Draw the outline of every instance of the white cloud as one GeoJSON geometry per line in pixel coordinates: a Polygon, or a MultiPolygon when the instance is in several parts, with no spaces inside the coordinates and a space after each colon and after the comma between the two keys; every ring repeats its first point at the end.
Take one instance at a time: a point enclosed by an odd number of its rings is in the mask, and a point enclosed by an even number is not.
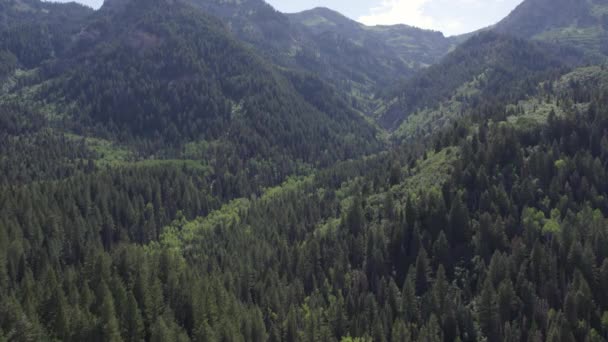
{"type": "Polygon", "coordinates": [[[421,28],[438,30],[443,32],[448,35],[462,33],[473,29],[474,24],[479,22],[482,17],[481,13],[487,14],[487,10],[495,6],[496,3],[501,3],[505,0],[391,0],[382,0],[381,4],[369,10],[369,14],[359,17],[358,20],[367,25],[384,25],[405,24],[421,28]]]}
{"type": "Polygon", "coordinates": [[[370,15],[360,16],[359,21],[367,25],[381,25],[406,24],[423,28],[429,28],[436,27],[436,22],[432,17],[425,14],[423,10],[424,5],[430,1],[428,0],[383,0],[380,6],[371,9],[370,15]]]}

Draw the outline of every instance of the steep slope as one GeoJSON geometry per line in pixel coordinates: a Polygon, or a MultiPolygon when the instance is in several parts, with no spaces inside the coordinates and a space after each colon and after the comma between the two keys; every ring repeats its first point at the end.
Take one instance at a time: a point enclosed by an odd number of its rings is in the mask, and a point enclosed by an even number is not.
{"type": "Polygon", "coordinates": [[[229,1],[211,0],[188,0],[189,2],[222,19],[228,26],[235,36],[253,46],[259,54],[284,67],[310,72],[320,75],[342,91],[350,95],[364,112],[370,112],[374,96],[378,88],[412,75],[414,71],[425,65],[430,64],[448,51],[447,40],[439,33],[406,28],[397,30],[396,35],[391,28],[378,28],[378,33],[367,32],[364,26],[328,9],[317,9],[297,14],[286,15],[275,10],[262,0],[229,1]],[[332,26],[315,26],[318,17],[325,21],[332,22],[332,26]]]}
{"type": "Polygon", "coordinates": [[[597,53],[608,54],[608,3],[604,0],[526,0],[515,9],[511,14],[496,25],[494,29],[498,31],[513,34],[525,38],[530,38],[579,47],[591,53],[597,53]]]}
{"type": "Polygon", "coordinates": [[[362,47],[388,60],[396,58],[400,60],[413,70],[417,70],[422,66],[427,66],[435,63],[448,52],[452,45],[449,39],[439,32],[419,29],[405,25],[379,26],[367,26],[347,18],[341,14],[326,8],[316,8],[311,10],[287,15],[292,21],[303,25],[315,35],[319,36],[328,32],[333,32],[362,47]]]}
{"type": "Polygon", "coordinates": [[[42,2],[38,0],[0,0],[0,78],[2,74],[2,64],[6,64],[12,60],[14,63],[13,67],[33,68],[37,66],[43,61],[61,55],[70,43],[71,36],[81,28],[87,17],[93,13],[93,9],[74,3],[65,4],[42,2]]]}
{"type": "Polygon", "coordinates": [[[188,142],[203,141],[223,148],[241,159],[279,157],[315,164],[355,156],[377,146],[374,129],[343,101],[324,111],[307,102],[288,79],[230,36],[219,21],[186,4],[167,0],[144,1],[136,0],[127,1],[113,0],[106,3],[93,20],[78,36],[71,53],[74,57],[50,65],[45,72],[56,77],[38,93],[38,98],[63,104],[65,108],[73,108],[66,119],[78,131],[90,131],[127,141],[147,141],[154,146],[180,146],[188,142]]]}
{"type": "Polygon", "coordinates": [[[581,57],[579,53],[491,33],[475,36],[435,66],[430,66],[388,98],[403,117],[458,102],[464,114],[450,108],[449,124],[433,126],[429,134],[363,157],[377,145],[373,131],[347,104],[342,95],[314,74],[276,67],[233,38],[221,22],[177,0],[109,0],[74,37],[66,53],[48,58],[37,69],[17,72],[19,83],[0,95],[0,341],[296,341],[435,341],[605,341],[608,327],[608,68],[597,65],[563,73],[581,57]]]}
{"type": "Polygon", "coordinates": [[[475,36],[454,50],[439,63],[428,68],[387,95],[387,106],[379,112],[379,121],[385,128],[394,129],[410,115],[418,110],[437,107],[456,96],[461,100],[474,104],[477,98],[492,98],[498,103],[509,103],[532,93],[539,81],[553,73],[558,73],[569,65],[576,64],[581,56],[576,50],[562,49],[514,38],[491,32],[485,32],[475,36]]]}

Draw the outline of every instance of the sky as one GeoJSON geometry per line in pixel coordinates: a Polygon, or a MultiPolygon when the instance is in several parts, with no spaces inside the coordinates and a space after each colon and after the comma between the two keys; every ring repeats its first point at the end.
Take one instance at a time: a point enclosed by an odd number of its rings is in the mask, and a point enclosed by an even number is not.
{"type": "MultiPolygon", "coordinates": [[[[333,9],[353,19],[368,25],[382,25],[405,24],[422,28],[438,30],[447,35],[452,35],[471,32],[495,23],[510,13],[522,0],[265,0],[280,11],[290,13],[321,6],[333,9]]],[[[95,8],[99,7],[104,0],[76,0],[95,8]]]]}

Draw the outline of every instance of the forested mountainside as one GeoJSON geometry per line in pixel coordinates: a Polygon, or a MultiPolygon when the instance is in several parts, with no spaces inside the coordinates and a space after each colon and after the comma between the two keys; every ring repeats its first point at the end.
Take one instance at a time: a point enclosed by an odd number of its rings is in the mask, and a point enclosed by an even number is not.
{"type": "Polygon", "coordinates": [[[450,39],[445,37],[441,32],[425,30],[405,25],[370,26],[366,26],[350,19],[335,11],[325,8],[317,8],[310,10],[292,14],[288,14],[290,20],[304,26],[313,33],[317,38],[331,33],[336,34],[367,50],[386,55],[385,60],[399,59],[413,71],[435,63],[448,52],[452,45],[450,39]]]}
{"type": "Polygon", "coordinates": [[[462,102],[469,106],[477,106],[481,103],[493,103],[501,105],[534,95],[539,81],[560,75],[574,65],[584,62],[583,54],[577,50],[556,47],[524,40],[490,31],[477,34],[459,46],[439,63],[424,70],[386,94],[386,106],[378,112],[380,124],[389,129],[395,129],[406,119],[420,110],[437,108],[452,100],[462,102]]]}
{"type": "MultiPolygon", "coordinates": [[[[44,72],[55,76],[35,92],[34,96],[42,101],[55,101],[67,109],[66,119],[79,133],[90,128],[107,138],[146,146],[147,150],[156,151],[164,147],[180,147],[187,143],[201,142],[234,152],[242,160],[257,158],[298,160],[313,165],[324,164],[370,152],[379,145],[375,137],[375,129],[336,95],[334,103],[326,103],[304,85],[312,76],[288,77],[230,37],[218,21],[187,5],[159,0],[154,2],[131,1],[124,9],[114,10],[112,6],[102,8],[92,23],[80,33],[71,57],[48,66],[44,72]]],[[[213,147],[199,146],[199,154],[207,159],[214,157],[213,147]]],[[[325,87],[327,95],[331,96],[333,89],[325,87]]]]}
{"type": "Polygon", "coordinates": [[[496,25],[493,29],[525,38],[529,38],[578,47],[587,51],[592,54],[598,54],[608,55],[608,3],[604,0],[527,0],[520,5],[508,16],[496,25]]]}
{"type": "Polygon", "coordinates": [[[32,68],[49,59],[62,54],[67,47],[71,35],[78,31],[84,23],[86,18],[93,13],[92,9],[74,3],[68,4],[59,4],[42,2],[37,0],[2,0],[0,4],[0,79],[4,78],[17,68],[32,68]]]}
{"type": "Polygon", "coordinates": [[[366,113],[370,113],[375,105],[374,98],[378,90],[388,86],[397,81],[410,76],[416,71],[433,63],[447,53],[451,46],[451,41],[438,32],[427,31],[405,26],[367,27],[328,9],[317,9],[300,13],[286,15],[276,11],[262,0],[230,1],[208,0],[188,0],[193,4],[225,20],[234,34],[244,41],[250,44],[261,54],[282,66],[315,73],[331,83],[349,96],[358,108],[366,113]]]}
{"type": "MultiPolygon", "coordinates": [[[[14,61],[0,78],[0,341],[428,341],[572,341],[607,342],[608,331],[608,68],[585,50],[491,32],[477,33],[435,64],[386,88],[369,87],[376,96],[364,106],[380,105],[375,117],[363,114],[351,92],[315,70],[280,62],[281,38],[270,55],[261,53],[261,44],[271,44],[268,35],[282,36],[275,23],[294,27],[318,45],[323,35],[339,36],[352,43],[386,34],[386,48],[403,55],[432,56],[434,43],[407,49],[404,36],[422,32],[402,27],[364,27],[324,9],[285,17],[260,0],[108,0],[98,12],[72,4],[50,4],[29,0],[0,0],[0,8],[16,10],[6,30],[24,23],[42,23],[53,52],[28,60],[4,40],[0,40],[0,55],[14,61]],[[264,12],[267,20],[252,21],[264,12]]],[[[36,51],[39,36],[24,35],[19,46],[36,51]]],[[[518,11],[536,7],[525,1],[518,11]]],[[[362,51],[380,46],[359,44],[362,51]]]]}

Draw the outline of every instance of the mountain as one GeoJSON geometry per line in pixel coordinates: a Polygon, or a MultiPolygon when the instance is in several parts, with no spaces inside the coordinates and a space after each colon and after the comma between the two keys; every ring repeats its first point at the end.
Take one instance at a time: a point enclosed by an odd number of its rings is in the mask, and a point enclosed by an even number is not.
{"type": "MultiPolygon", "coordinates": [[[[358,145],[372,146],[376,144],[373,128],[336,95],[332,107],[322,108],[305,100],[310,94],[298,93],[299,85],[230,36],[221,22],[184,3],[165,0],[145,1],[134,0],[128,1],[113,0],[106,2],[87,26],[76,37],[69,57],[49,65],[44,71],[53,77],[37,96],[47,102],[54,101],[74,110],[68,111],[68,119],[80,132],[99,124],[98,133],[115,137],[125,136],[134,141],[152,139],[156,146],[175,146],[194,141],[204,141],[234,147],[241,158],[266,157],[283,155],[312,164],[337,158],[349,158],[362,151],[358,145]]],[[[328,94],[334,94],[332,88],[325,88],[328,94]]]]}
{"type": "Polygon", "coordinates": [[[435,63],[449,51],[452,46],[451,40],[445,37],[439,32],[420,29],[406,25],[372,26],[367,26],[347,18],[341,14],[326,8],[316,8],[311,10],[288,15],[292,21],[303,25],[317,37],[332,31],[347,39],[351,42],[375,53],[386,56],[384,58],[389,60],[394,58],[399,59],[412,70],[417,70],[435,63]]]}
{"type": "Polygon", "coordinates": [[[406,78],[422,67],[432,63],[445,54],[451,46],[450,42],[438,32],[425,31],[403,26],[368,28],[328,9],[317,9],[300,13],[286,15],[275,10],[262,0],[230,1],[208,0],[188,0],[193,4],[222,19],[236,37],[254,47],[259,54],[284,67],[315,73],[319,75],[350,96],[361,111],[369,113],[375,105],[374,96],[378,88],[389,86],[393,82],[406,78]],[[331,25],[315,25],[320,20],[334,23],[331,25]]]}
{"type": "Polygon", "coordinates": [[[83,26],[87,17],[93,13],[93,9],[74,3],[63,4],[43,2],[36,0],[0,0],[0,7],[0,58],[0,77],[2,77],[2,64],[7,70],[9,62],[15,67],[33,68],[37,66],[43,61],[61,55],[70,43],[71,36],[83,26]]]}
{"type": "Polygon", "coordinates": [[[508,16],[493,27],[494,30],[511,34],[521,37],[574,46],[592,53],[608,55],[608,3],[604,0],[527,0],[522,3],[508,16]]]}
{"type": "Polygon", "coordinates": [[[478,98],[493,99],[500,103],[513,101],[531,94],[539,81],[561,70],[566,70],[570,66],[580,62],[582,55],[575,50],[555,47],[544,44],[531,42],[489,31],[478,34],[459,46],[439,63],[424,70],[387,95],[386,106],[379,113],[379,121],[386,129],[395,129],[410,115],[417,111],[427,108],[433,109],[456,97],[465,102],[475,103],[478,98]]]}
{"type": "MultiPolygon", "coordinates": [[[[0,57],[9,62],[0,77],[0,341],[178,341],[325,341],[329,342],[410,341],[572,341],[605,342],[608,335],[608,67],[577,48],[490,31],[452,40],[471,38],[438,61],[398,84],[381,89],[388,64],[381,64],[399,54],[425,59],[441,35],[398,26],[368,28],[323,8],[299,15],[309,18],[300,22],[256,0],[107,0],[99,12],[66,5],[81,14],[73,18],[51,15],[45,3],[1,0],[4,18],[14,17],[6,29],[42,24],[44,34],[23,34],[19,47],[0,40],[0,57]],[[305,64],[289,55],[289,45],[324,52],[323,64],[305,64]],[[377,117],[366,117],[354,107],[365,92],[367,109],[378,105],[377,117]],[[372,119],[379,119],[387,129],[378,128],[372,119]],[[335,72],[323,77],[318,70],[335,72]]],[[[23,30],[14,29],[3,37],[14,38],[23,30]]]]}

